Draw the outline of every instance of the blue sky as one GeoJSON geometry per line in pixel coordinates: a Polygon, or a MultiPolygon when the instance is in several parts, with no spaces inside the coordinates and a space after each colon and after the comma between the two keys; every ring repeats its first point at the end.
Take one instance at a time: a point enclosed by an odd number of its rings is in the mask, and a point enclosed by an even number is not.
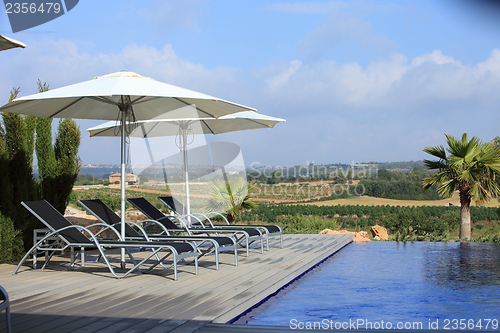
{"type": "MultiPolygon", "coordinates": [[[[133,71],[160,81],[195,90],[256,108],[262,113],[287,119],[274,128],[232,133],[208,137],[207,141],[231,141],[241,146],[246,165],[292,165],[381,161],[404,161],[425,159],[422,147],[444,143],[444,132],[460,136],[464,131],[488,141],[499,135],[500,111],[500,26],[497,7],[493,1],[437,0],[400,1],[364,0],[357,1],[171,0],[132,1],[128,0],[81,0],[74,9],[53,21],[13,35],[5,12],[0,14],[0,34],[17,39],[27,44],[27,48],[0,52],[0,104],[7,103],[11,87],[21,87],[21,96],[35,93],[37,79],[47,82],[53,88],[88,80],[94,77],[122,70],[133,71]]],[[[84,164],[119,164],[119,140],[112,138],[89,138],[85,130],[102,122],[78,120],[83,135],[80,154],[84,164]]]]}

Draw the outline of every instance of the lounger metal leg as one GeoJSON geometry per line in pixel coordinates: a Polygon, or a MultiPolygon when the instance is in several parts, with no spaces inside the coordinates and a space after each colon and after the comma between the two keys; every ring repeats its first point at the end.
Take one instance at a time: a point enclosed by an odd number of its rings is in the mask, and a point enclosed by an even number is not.
{"type": "Polygon", "coordinates": [[[177,281],[178,279],[177,264],[177,260],[175,255],[174,258],[173,266],[174,272],[174,280],[177,281]]]}
{"type": "Polygon", "coordinates": [[[195,274],[198,275],[199,273],[198,258],[199,257],[195,256],[195,274]]]}
{"type": "Polygon", "coordinates": [[[82,246],[80,249],[81,265],[81,267],[85,267],[85,250],[82,246]]]}
{"type": "Polygon", "coordinates": [[[75,256],[74,247],[71,247],[70,250],[70,259],[71,267],[74,268],[75,258],[75,256]]]}
{"type": "Polygon", "coordinates": [[[36,269],[37,267],[37,253],[36,248],[34,252],[33,250],[33,266],[32,264],[33,269],[36,269]]]}
{"type": "Polygon", "coordinates": [[[216,270],[219,270],[219,250],[218,247],[215,251],[215,258],[216,266],[216,270]]]}
{"type": "Polygon", "coordinates": [[[45,269],[47,267],[50,260],[54,255],[56,251],[55,250],[51,252],[47,251],[46,252],[45,260],[43,266],[42,265],[41,269],[45,269]]]}

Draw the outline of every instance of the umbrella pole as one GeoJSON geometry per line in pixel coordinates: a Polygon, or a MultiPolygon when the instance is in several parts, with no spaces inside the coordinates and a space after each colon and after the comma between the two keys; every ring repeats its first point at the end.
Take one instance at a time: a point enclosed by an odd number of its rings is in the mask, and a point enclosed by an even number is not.
{"type": "MultiPolygon", "coordinates": [[[[152,153],[152,149],[151,149],[147,135],[144,133],[143,137],[144,137],[148,151],[151,163],[151,165],[154,165],[155,163],[154,157],[152,153]]],[[[163,159],[161,161],[162,165],[162,169],[164,178],[164,181],[166,185],[167,191],[168,189],[168,187],[167,176],[163,159]]],[[[156,180],[156,177],[155,178],[156,180]]]]}
{"type": "MultiPolygon", "coordinates": [[[[126,194],[125,190],[126,182],[126,175],[125,160],[126,149],[125,145],[126,139],[126,118],[127,114],[126,110],[119,110],[122,112],[121,116],[121,236],[124,241],[125,239],[125,225],[126,221],[125,210],[125,200],[126,194]]],[[[121,263],[120,265],[123,270],[125,267],[125,248],[121,248],[121,263]]]]}
{"type": "Polygon", "coordinates": [[[187,123],[181,125],[182,131],[182,145],[184,164],[185,181],[186,201],[186,213],[188,216],[188,221],[192,220],[191,219],[190,215],[191,211],[190,206],[190,196],[189,183],[188,164],[187,143],[187,136],[188,128],[189,124],[187,123]]]}

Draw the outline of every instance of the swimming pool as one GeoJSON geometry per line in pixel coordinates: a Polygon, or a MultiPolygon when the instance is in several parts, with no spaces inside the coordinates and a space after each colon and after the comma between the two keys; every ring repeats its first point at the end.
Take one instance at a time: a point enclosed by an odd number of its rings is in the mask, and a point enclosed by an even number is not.
{"type": "Polygon", "coordinates": [[[270,300],[241,319],[251,325],[266,325],[287,326],[293,328],[314,328],[403,329],[443,329],[498,330],[500,317],[500,243],[441,243],[419,242],[414,243],[382,242],[369,242],[364,244],[357,243],[351,244],[270,300]]]}

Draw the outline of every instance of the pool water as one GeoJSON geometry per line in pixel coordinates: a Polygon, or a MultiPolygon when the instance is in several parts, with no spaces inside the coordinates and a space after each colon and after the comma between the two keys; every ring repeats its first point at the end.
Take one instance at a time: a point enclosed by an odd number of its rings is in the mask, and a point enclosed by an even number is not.
{"type": "Polygon", "coordinates": [[[435,329],[500,330],[500,244],[492,243],[368,242],[351,244],[273,298],[248,314],[244,319],[250,325],[266,325],[287,326],[293,328],[323,328],[394,329],[398,328],[435,329]]]}

